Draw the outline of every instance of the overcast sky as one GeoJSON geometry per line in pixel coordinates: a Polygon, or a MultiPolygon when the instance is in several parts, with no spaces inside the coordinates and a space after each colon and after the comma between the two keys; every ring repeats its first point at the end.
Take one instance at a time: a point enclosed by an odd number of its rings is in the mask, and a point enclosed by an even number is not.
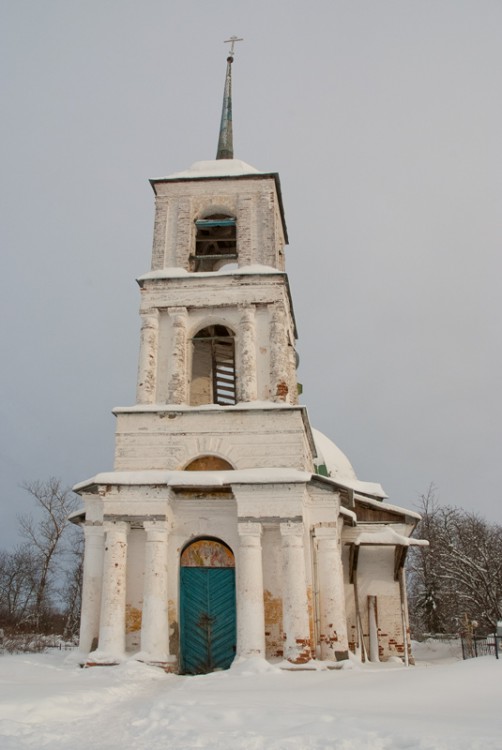
{"type": "Polygon", "coordinates": [[[300,376],[312,424],[330,436],[349,457],[360,479],[381,482],[392,503],[412,507],[433,482],[443,503],[455,504],[501,523],[500,466],[502,412],[501,292],[502,198],[502,3],[498,0],[322,0],[307,2],[292,0],[140,0],[3,0],[0,6],[0,44],[3,115],[0,120],[2,295],[0,548],[16,544],[17,514],[30,508],[29,497],[18,487],[23,481],[57,476],[70,485],[113,467],[114,406],[134,404],[139,333],[139,292],[134,278],[149,270],[153,224],[153,194],[147,178],[164,176],[215,156],[225,70],[226,37],[240,35],[233,72],[235,155],[259,169],[280,173],[290,240],[287,262],[299,332],[300,376]]]}

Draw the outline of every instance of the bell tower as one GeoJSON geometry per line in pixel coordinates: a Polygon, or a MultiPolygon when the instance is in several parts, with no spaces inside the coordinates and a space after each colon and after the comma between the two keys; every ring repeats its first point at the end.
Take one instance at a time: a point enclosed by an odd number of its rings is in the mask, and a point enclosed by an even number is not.
{"type": "Polygon", "coordinates": [[[278,175],[259,172],[241,161],[232,159],[196,163],[189,170],[151,182],[156,195],[156,219],[151,271],[140,277],[142,331],[136,402],[143,404],[228,405],[258,401],[291,404],[297,404],[297,387],[295,371],[295,348],[296,331],[287,277],[284,271],[284,249],[286,234],[278,175]]]}
{"type": "Polygon", "coordinates": [[[276,173],[262,172],[233,157],[231,110],[231,54],[228,58],[221,123],[216,160],[195,163],[187,170],[151,182],[156,198],[155,223],[151,270],[138,279],[141,291],[141,338],[136,403],[146,405],[200,407],[212,404],[224,407],[251,403],[297,405],[297,394],[295,342],[296,330],[284,261],[284,249],[287,238],[279,177],[276,173]]]}
{"type": "Polygon", "coordinates": [[[75,486],[85,506],[73,517],[85,533],[80,648],[83,664],[115,664],[129,657],[191,675],[229,667],[235,657],[277,660],[284,669],[316,659],[332,665],[347,659],[349,649],[373,660],[402,655],[408,664],[409,642],[404,564],[409,545],[422,543],[409,538],[418,516],[382,501],[387,497],[379,484],[359,481],[346,457],[329,439],[311,429],[305,407],[297,403],[296,328],[284,257],[287,235],[279,177],[234,158],[232,124],[232,68],[235,37],[231,37],[216,160],[195,162],[189,169],[151,181],[156,205],[151,269],[139,277],[141,328],[136,404],[116,408],[115,467],[75,486]]]}

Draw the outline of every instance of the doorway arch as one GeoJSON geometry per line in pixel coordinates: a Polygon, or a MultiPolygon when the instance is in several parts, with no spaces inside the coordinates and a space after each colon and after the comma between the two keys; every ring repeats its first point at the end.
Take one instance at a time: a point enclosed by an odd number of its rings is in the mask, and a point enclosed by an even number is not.
{"type": "Polygon", "coordinates": [[[203,674],[217,670],[229,668],[235,656],[236,648],[236,607],[235,584],[235,562],[232,550],[223,541],[213,538],[196,539],[182,550],[180,561],[180,664],[182,674],[203,674]]]}

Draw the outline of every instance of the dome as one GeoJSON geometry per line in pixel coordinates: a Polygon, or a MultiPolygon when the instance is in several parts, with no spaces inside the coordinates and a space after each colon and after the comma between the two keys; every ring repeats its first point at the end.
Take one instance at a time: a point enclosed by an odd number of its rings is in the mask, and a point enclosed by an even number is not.
{"type": "Polygon", "coordinates": [[[322,433],[316,429],[312,429],[317,455],[315,462],[317,467],[325,465],[327,470],[328,476],[333,479],[341,481],[346,480],[356,480],[357,478],[354,470],[350,462],[343,452],[327,437],[322,433]]]}

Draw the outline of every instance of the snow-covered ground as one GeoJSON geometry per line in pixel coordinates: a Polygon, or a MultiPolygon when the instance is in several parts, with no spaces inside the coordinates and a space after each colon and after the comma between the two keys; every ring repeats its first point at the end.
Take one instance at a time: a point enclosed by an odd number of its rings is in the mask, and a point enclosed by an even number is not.
{"type": "Polygon", "coordinates": [[[408,669],[397,664],[356,666],[338,671],[286,672],[259,660],[242,663],[225,672],[195,677],[168,676],[160,670],[131,661],[114,668],[79,669],[73,658],[59,652],[40,655],[0,656],[0,749],[47,748],[54,750],[144,750],[194,748],[221,750],[297,750],[301,749],[366,750],[500,750],[502,746],[502,661],[489,656],[464,662],[459,660],[458,645],[431,643],[416,646],[417,667],[408,669]]]}

